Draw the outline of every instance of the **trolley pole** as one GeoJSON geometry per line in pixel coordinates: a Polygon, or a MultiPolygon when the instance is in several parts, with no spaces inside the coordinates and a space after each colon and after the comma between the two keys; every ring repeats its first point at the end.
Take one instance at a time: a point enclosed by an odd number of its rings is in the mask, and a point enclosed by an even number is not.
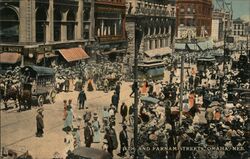
{"type": "Polygon", "coordinates": [[[184,56],[182,53],[181,58],[181,72],[180,77],[181,75],[180,82],[180,102],[179,109],[180,113],[179,116],[180,114],[179,119],[179,125],[181,128],[182,122],[182,115],[183,101],[183,92],[184,78],[183,80],[184,76],[184,56]]]}

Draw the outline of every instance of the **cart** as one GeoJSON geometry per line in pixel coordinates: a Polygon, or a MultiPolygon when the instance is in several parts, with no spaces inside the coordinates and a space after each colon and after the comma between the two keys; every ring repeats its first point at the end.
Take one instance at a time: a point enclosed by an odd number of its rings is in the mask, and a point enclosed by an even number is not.
{"type": "Polygon", "coordinates": [[[21,87],[21,91],[24,92],[30,92],[30,94],[32,101],[35,100],[38,106],[43,106],[43,104],[47,101],[51,102],[49,103],[54,103],[55,101],[56,93],[57,95],[56,89],[55,74],[53,69],[47,67],[35,66],[26,66],[21,69],[22,78],[21,87]]]}

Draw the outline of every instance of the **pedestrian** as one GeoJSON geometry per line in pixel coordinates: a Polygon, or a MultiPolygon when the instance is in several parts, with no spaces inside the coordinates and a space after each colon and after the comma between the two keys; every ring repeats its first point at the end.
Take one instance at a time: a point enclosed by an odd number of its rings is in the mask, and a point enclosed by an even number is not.
{"type": "Polygon", "coordinates": [[[69,100],[68,102],[67,111],[67,115],[64,123],[64,127],[63,130],[66,131],[71,131],[73,127],[73,119],[74,117],[72,108],[71,104],[72,100],[69,100]]]}
{"type": "Polygon", "coordinates": [[[94,119],[92,123],[93,133],[94,137],[93,135],[93,142],[95,143],[99,143],[100,141],[100,124],[98,120],[98,116],[97,113],[94,113],[93,119],[94,119]]]}
{"type": "Polygon", "coordinates": [[[113,149],[114,151],[112,137],[111,136],[109,127],[108,129],[107,127],[105,130],[106,131],[104,137],[104,141],[106,138],[107,142],[107,150],[111,155],[113,158],[113,149]]]}
{"type": "Polygon", "coordinates": [[[115,91],[118,97],[119,100],[120,98],[120,91],[121,87],[120,86],[120,82],[117,82],[116,84],[115,91]]]}
{"type": "Polygon", "coordinates": [[[65,148],[66,155],[70,153],[74,150],[74,139],[73,134],[69,131],[67,129],[66,134],[66,135],[64,139],[64,143],[66,144],[66,150],[65,148]]]}
{"type": "Polygon", "coordinates": [[[123,125],[125,120],[126,122],[126,117],[127,115],[128,109],[127,105],[123,102],[120,109],[120,113],[122,117],[122,123],[123,125]]]}
{"type": "Polygon", "coordinates": [[[93,141],[93,136],[94,136],[91,124],[92,123],[88,122],[86,127],[84,129],[84,134],[86,147],[91,147],[91,145],[93,141]]]}
{"type": "Polygon", "coordinates": [[[44,124],[43,117],[44,117],[42,113],[43,112],[43,108],[39,108],[37,111],[38,113],[36,117],[37,128],[36,137],[42,137],[44,132],[43,130],[44,128],[44,124]]]}
{"type": "Polygon", "coordinates": [[[137,83],[135,81],[132,85],[132,91],[130,95],[130,97],[134,94],[137,88],[137,83]]]}
{"type": "Polygon", "coordinates": [[[83,119],[85,123],[83,124],[87,124],[91,119],[92,115],[90,111],[86,111],[84,115],[83,114],[83,119]]]}
{"type": "Polygon", "coordinates": [[[115,114],[118,110],[119,98],[116,92],[114,92],[114,93],[111,100],[112,105],[114,105],[116,109],[115,112],[115,114]]]}
{"type": "Polygon", "coordinates": [[[109,89],[109,82],[107,78],[105,78],[103,82],[104,86],[104,92],[107,93],[109,89]]]}
{"type": "Polygon", "coordinates": [[[119,133],[120,147],[120,154],[118,154],[119,156],[124,157],[126,152],[128,149],[128,140],[127,129],[126,131],[127,127],[126,125],[121,126],[123,127],[123,130],[119,133]]]}
{"type": "Polygon", "coordinates": [[[66,78],[64,83],[65,87],[65,92],[68,92],[69,91],[69,87],[70,83],[68,78],[66,78]]]}
{"type": "Polygon", "coordinates": [[[104,107],[103,114],[103,125],[101,130],[102,134],[105,130],[105,129],[109,124],[109,113],[106,107],[104,107]]]}
{"type": "Polygon", "coordinates": [[[80,147],[81,146],[81,142],[80,138],[79,129],[81,127],[75,127],[77,128],[73,128],[72,134],[74,138],[74,148],[80,147]]]}
{"type": "Polygon", "coordinates": [[[94,90],[93,85],[93,80],[89,78],[87,88],[88,91],[93,91],[94,90]]]}
{"type": "Polygon", "coordinates": [[[129,108],[129,123],[131,127],[134,123],[134,104],[132,104],[129,108]]]}
{"type": "Polygon", "coordinates": [[[67,115],[67,100],[63,100],[64,106],[64,113],[63,120],[65,120],[67,115]]]}
{"type": "Polygon", "coordinates": [[[82,109],[84,109],[85,102],[87,98],[86,99],[86,95],[83,89],[81,89],[81,91],[79,93],[78,98],[79,110],[82,109]]]}

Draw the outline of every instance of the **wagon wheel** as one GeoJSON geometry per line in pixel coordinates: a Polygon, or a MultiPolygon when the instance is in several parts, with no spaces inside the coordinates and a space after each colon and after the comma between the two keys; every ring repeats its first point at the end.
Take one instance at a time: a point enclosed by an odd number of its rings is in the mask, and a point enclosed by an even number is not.
{"type": "Polygon", "coordinates": [[[42,95],[40,95],[37,100],[38,104],[38,106],[43,106],[44,102],[44,96],[42,95]]]}
{"type": "Polygon", "coordinates": [[[51,104],[55,103],[56,94],[57,94],[56,90],[54,89],[52,89],[49,94],[49,100],[51,104]]]}

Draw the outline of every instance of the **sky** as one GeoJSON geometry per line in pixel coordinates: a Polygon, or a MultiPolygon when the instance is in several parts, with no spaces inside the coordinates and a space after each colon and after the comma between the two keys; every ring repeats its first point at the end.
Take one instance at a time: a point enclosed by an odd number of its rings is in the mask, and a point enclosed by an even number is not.
{"type": "MultiPolygon", "coordinates": [[[[239,17],[243,18],[244,19],[248,19],[249,22],[250,20],[250,0],[224,0],[227,2],[232,2],[233,12],[233,19],[235,19],[239,17]]],[[[217,0],[213,0],[214,3],[217,0]]]]}

